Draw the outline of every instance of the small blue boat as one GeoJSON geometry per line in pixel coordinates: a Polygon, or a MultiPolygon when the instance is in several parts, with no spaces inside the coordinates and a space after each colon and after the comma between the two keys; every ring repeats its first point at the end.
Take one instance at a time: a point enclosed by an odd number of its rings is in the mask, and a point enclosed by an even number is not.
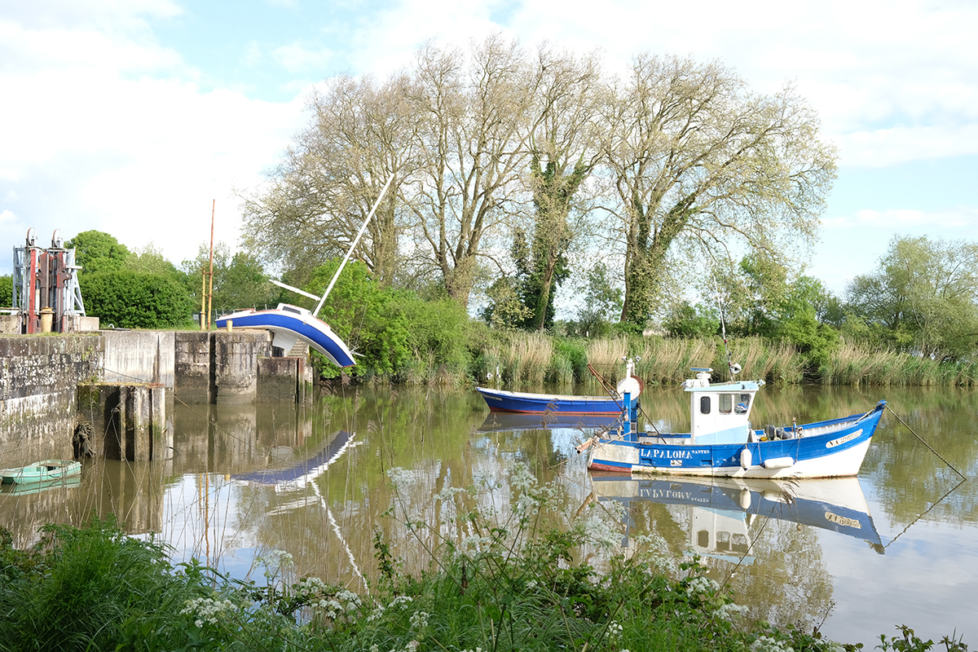
{"type": "Polygon", "coordinates": [[[620,399],[613,399],[607,396],[580,396],[528,393],[492,389],[481,387],[475,389],[482,395],[491,411],[525,414],[543,414],[548,412],[560,415],[602,415],[617,416],[621,414],[623,407],[620,399]]]}
{"type": "Polygon", "coordinates": [[[279,304],[276,309],[264,310],[244,310],[220,317],[217,321],[218,328],[224,328],[230,324],[232,328],[248,328],[268,330],[274,335],[272,345],[289,351],[298,340],[302,340],[336,365],[343,368],[355,365],[352,353],[345,344],[332,330],[329,325],[315,317],[309,310],[289,304],[279,304]]]}
{"type": "Polygon", "coordinates": [[[881,401],[868,412],[831,420],[799,425],[754,429],[749,420],[756,392],[764,385],[764,381],[734,381],[713,385],[709,381],[712,369],[694,369],[698,377],[684,382],[685,391],[690,394],[691,433],[678,434],[639,431],[633,424],[638,418],[627,392],[623,401],[630,418],[603,437],[593,437],[579,447],[579,451],[590,448],[588,465],[590,469],[611,472],[683,475],[724,476],[747,478],[815,478],[857,476],[887,402],[881,401]]]}

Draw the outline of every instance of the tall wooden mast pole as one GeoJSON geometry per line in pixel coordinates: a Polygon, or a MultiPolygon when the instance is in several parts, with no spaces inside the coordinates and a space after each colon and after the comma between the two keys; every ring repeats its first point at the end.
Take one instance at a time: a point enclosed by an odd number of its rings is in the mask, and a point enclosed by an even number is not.
{"type": "Polygon", "coordinates": [[[213,253],[214,231],[214,221],[216,205],[216,199],[212,199],[212,211],[211,234],[210,243],[209,266],[209,283],[208,296],[207,319],[207,330],[210,331],[212,302],[213,288],[213,253]]]}

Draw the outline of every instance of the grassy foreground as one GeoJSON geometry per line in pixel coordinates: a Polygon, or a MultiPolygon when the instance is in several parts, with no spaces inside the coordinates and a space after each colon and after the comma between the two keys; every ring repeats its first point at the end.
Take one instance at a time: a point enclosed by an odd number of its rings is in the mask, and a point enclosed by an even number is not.
{"type": "MultiPolygon", "coordinates": [[[[291,578],[289,554],[279,552],[264,559],[264,582],[232,580],[196,563],[171,565],[164,546],[127,537],[111,522],[93,520],[85,527],[45,526],[41,541],[32,550],[15,550],[8,533],[0,532],[0,650],[350,650],[377,652],[547,650],[608,651],[709,650],[762,652],[852,650],[862,647],[827,641],[818,632],[780,631],[764,623],[747,623],[728,592],[704,575],[706,569],[694,560],[681,563],[660,553],[666,546],[654,537],[639,538],[639,549],[626,558],[620,554],[594,555],[594,551],[611,551],[620,535],[609,526],[618,518],[594,504],[568,520],[566,530],[538,531],[536,525],[560,488],[556,485],[539,486],[523,465],[513,467],[511,509],[503,520],[484,498],[494,487],[445,488],[436,497],[452,525],[435,532],[396,509],[391,512],[430,555],[430,569],[418,576],[406,575],[378,533],[374,539],[379,578],[362,596],[313,578],[291,578]]],[[[897,637],[880,637],[879,649],[924,651],[935,647],[904,626],[897,637]]],[[[937,645],[952,652],[968,650],[962,642],[946,638],[937,645]]],[[[394,468],[390,475],[395,487],[404,472],[394,468]]]]}

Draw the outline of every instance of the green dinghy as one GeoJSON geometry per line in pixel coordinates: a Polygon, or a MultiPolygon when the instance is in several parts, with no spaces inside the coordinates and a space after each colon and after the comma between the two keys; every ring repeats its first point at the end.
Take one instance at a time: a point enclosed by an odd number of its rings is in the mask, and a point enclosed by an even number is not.
{"type": "Polygon", "coordinates": [[[81,470],[80,462],[69,460],[47,460],[19,468],[0,470],[0,481],[4,484],[26,484],[47,482],[79,475],[81,470]]]}

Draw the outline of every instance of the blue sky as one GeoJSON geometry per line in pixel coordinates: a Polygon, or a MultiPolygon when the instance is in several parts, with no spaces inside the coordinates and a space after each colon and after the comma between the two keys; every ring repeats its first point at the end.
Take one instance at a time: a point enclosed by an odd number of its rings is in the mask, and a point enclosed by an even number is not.
{"type": "Polygon", "coordinates": [[[634,53],[645,51],[723,60],[760,92],[773,92],[790,79],[821,115],[824,134],[840,147],[840,173],[823,218],[822,240],[808,263],[808,272],[839,294],[853,275],[870,272],[895,234],[975,240],[978,212],[974,180],[978,174],[978,52],[971,32],[978,23],[978,3],[947,1],[693,2],[589,2],[404,0],[399,2],[248,0],[235,3],[147,0],[0,0],[0,273],[10,273],[12,249],[33,226],[44,243],[56,227],[67,238],[90,228],[108,232],[133,249],[152,243],[175,263],[190,257],[209,236],[211,199],[217,199],[216,238],[233,244],[238,236],[240,216],[235,191],[256,187],[306,121],[305,101],[317,82],[339,73],[381,77],[408,64],[425,39],[462,44],[498,30],[530,47],[544,40],[558,47],[588,51],[600,47],[607,70],[620,70],[634,53]]]}

